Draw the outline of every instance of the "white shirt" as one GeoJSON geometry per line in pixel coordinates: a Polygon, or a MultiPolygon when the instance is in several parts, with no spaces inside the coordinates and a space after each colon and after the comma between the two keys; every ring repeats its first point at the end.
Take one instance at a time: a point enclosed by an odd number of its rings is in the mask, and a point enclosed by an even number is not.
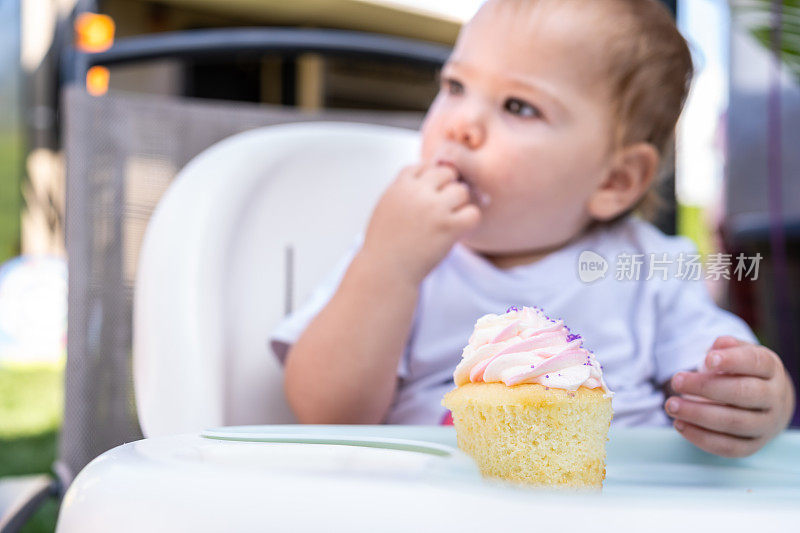
{"type": "MultiPolygon", "coordinates": [[[[678,261],[698,252],[687,238],[666,236],[651,224],[631,216],[611,225],[595,228],[568,245],[531,264],[500,270],[462,244],[456,244],[448,255],[423,281],[410,336],[398,368],[399,386],[385,422],[399,424],[439,424],[448,412],[440,403],[443,395],[454,388],[452,375],[477,319],[487,313],[503,313],[510,306],[538,306],[552,318],[562,319],[572,332],[580,334],[603,368],[605,381],[613,393],[614,424],[621,425],[668,425],[670,421],[663,409],[662,385],[677,371],[701,368],[707,351],[718,336],[729,335],[751,342],[758,342],[750,329],[740,318],[715,306],[700,275],[680,277],[678,261]],[[604,277],[588,282],[586,274],[594,266],[584,263],[584,282],[579,275],[579,256],[586,250],[599,254],[609,265],[604,277]],[[641,263],[638,280],[630,279],[632,270],[619,265],[641,263]]],[[[273,350],[281,361],[292,344],[333,295],[359,245],[359,241],[300,309],[284,319],[270,335],[273,350]]]]}

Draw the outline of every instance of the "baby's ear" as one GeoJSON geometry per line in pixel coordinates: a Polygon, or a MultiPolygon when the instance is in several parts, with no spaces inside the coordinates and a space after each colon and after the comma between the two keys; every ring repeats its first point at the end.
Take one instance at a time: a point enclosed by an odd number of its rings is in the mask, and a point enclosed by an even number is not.
{"type": "Polygon", "coordinates": [[[658,152],[651,143],[641,142],[626,147],[620,150],[615,154],[604,178],[590,199],[588,205],[589,213],[594,219],[604,221],[612,219],[634,206],[650,187],[655,177],[660,160],[658,152]]]}

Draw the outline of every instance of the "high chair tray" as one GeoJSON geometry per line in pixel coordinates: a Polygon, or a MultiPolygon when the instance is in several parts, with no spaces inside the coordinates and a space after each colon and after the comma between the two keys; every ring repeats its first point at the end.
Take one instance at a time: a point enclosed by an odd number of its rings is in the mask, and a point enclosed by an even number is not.
{"type": "MultiPolygon", "coordinates": [[[[607,475],[604,485],[604,494],[635,488],[636,492],[648,488],[668,488],[683,489],[693,487],[720,492],[771,493],[774,489],[779,497],[788,489],[800,490],[800,431],[795,430],[786,432],[752,457],[731,459],[719,457],[702,451],[687,441],[671,428],[611,428],[607,445],[607,475]]],[[[368,426],[275,425],[271,426],[238,426],[210,429],[200,433],[206,438],[256,442],[279,442],[287,439],[298,442],[323,442],[332,438],[341,444],[370,445],[370,441],[391,443],[393,439],[410,439],[457,448],[455,432],[452,427],[418,426],[368,426]]]]}
{"type": "Polygon", "coordinates": [[[57,529],[59,533],[105,531],[344,531],[475,530],[492,527],[540,527],[610,531],[671,531],[679,524],[694,530],[750,531],[769,522],[771,530],[790,530],[800,519],[800,431],[786,432],[751,458],[723,459],[698,450],[670,428],[612,428],[608,445],[607,476],[602,493],[583,493],[521,488],[482,479],[471,460],[457,449],[453,427],[407,426],[282,426],[244,426],[210,429],[200,433],[145,439],[113,448],[93,461],[75,478],[62,503],[57,529]]]}

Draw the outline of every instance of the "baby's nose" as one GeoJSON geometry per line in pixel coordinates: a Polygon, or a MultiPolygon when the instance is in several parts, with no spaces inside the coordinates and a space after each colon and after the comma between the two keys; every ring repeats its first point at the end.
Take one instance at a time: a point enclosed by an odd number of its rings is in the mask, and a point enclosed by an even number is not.
{"type": "Polygon", "coordinates": [[[478,117],[464,114],[454,117],[450,124],[448,133],[451,140],[461,143],[472,149],[479,147],[484,142],[485,136],[485,128],[478,117]]]}

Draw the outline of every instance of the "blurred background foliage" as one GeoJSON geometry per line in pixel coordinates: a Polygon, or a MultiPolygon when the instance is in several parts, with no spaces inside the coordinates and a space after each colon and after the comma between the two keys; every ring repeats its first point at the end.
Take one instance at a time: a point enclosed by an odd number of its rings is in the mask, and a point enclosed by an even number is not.
{"type": "Polygon", "coordinates": [[[781,59],[800,82],[800,0],[784,0],[780,2],[773,0],[732,0],[732,6],[736,16],[741,20],[750,22],[749,30],[753,35],[765,48],[772,49],[774,36],[773,26],[776,19],[780,19],[780,51],[781,59]],[[777,8],[779,4],[781,9],[779,14],[777,8]]]}

